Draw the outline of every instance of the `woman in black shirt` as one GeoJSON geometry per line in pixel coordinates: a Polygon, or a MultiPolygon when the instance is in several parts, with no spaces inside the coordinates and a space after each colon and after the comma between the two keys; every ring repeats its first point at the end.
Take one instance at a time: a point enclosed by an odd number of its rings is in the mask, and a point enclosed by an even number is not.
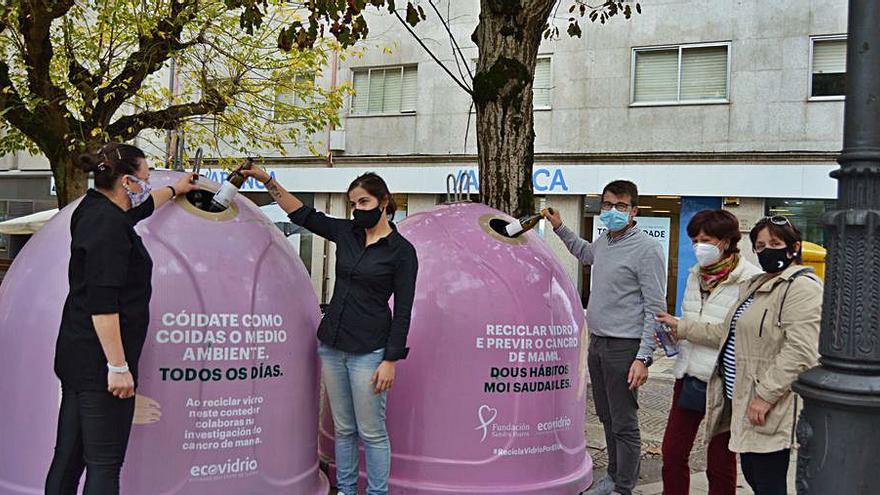
{"type": "Polygon", "coordinates": [[[335,427],[335,456],[337,467],[337,487],[340,494],[355,495],[358,476],[358,436],[364,444],[369,495],[386,495],[390,464],[390,444],[385,423],[386,393],[394,382],[396,361],[407,356],[406,340],[409,328],[418,264],[415,249],[398,231],[390,220],[396,209],[396,204],[385,183],[377,174],[369,173],[359,176],[347,189],[354,220],[331,218],[307,206],[285,190],[263,170],[256,168],[244,173],[265,183],[270,194],[288,214],[292,222],[336,243],[336,283],[331,301],[318,329],[319,349],[322,365],[322,377],[329,399],[335,427]],[[395,301],[393,314],[388,303],[392,294],[395,301]]]}
{"type": "Polygon", "coordinates": [[[44,490],[47,495],[75,495],[82,472],[87,471],[83,495],[118,494],[119,479],[133,416],[138,361],[146,336],[149,319],[152,261],[133,226],[178,194],[184,194],[196,188],[188,174],[173,185],[151,192],[149,181],[150,173],[143,152],[132,145],[112,143],[106,145],[95,155],[82,155],[78,167],[94,174],[95,189],[90,189],[74,211],[71,220],[71,257],[69,265],[69,293],[65,302],[56,348],[55,371],[62,383],[62,396],[55,452],[44,490]]]}

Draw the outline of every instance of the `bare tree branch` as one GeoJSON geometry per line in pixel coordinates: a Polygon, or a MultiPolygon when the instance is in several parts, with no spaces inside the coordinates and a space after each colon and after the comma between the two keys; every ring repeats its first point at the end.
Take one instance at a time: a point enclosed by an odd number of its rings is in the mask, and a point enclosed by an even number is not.
{"type": "Polygon", "coordinates": [[[178,127],[182,120],[198,115],[222,113],[227,107],[225,100],[214,95],[206,95],[198,102],[174,105],[158,111],[147,111],[136,114],[121,117],[107,128],[107,133],[111,138],[125,141],[134,138],[144,129],[150,128],[155,129],[172,130],[178,127]]]}
{"type": "MultiPolygon", "coordinates": [[[[459,57],[463,63],[468,73],[469,79],[473,81],[473,74],[470,65],[466,59],[457,41],[450,28],[448,20],[443,17],[432,0],[428,0],[430,5],[446,30],[451,41],[453,55],[460,74],[463,80],[464,76],[461,72],[461,68],[458,61],[459,57]]],[[[448,9],[451,8],[451,0],[447,2],[448,9]]],[[[449,15],[447,12],[447,18],[449,15]]]]}
{"type": "Polygon", "coordinates": [[[124,67],[108,86],[98,91],[98,102],[94,112],[96,124],[107,124],[122,104],[141,87],[146,77],[159,70],[175,51],[184,49],[200,42],[199,38],[185,43],[179,40],[184,26],[195,18],[196,12],[197,0],[172,0],[168,17],[159,20],[156,27],[149,34],[140,38],[138,50],[129,56],[124,67]]]}
{"type": "Polygon", "coordinates": [[[95,76],[76,59],[75,53],[71,36],[71,28],[69,20],[65,19],[63,27],[63,34],[65,51],[68,62],[68,80],[79,92],[84,103],[83,117],[87,119],[94,107],[93,103],[97,95],[94,89],[100,83],[99,79],[95,76]]]}
{"type": "Polygon", "coordinates": [[[428,54],[453,80],[456,84],[469,94],[472,94],[473,91],[457,77],[453,74],[449,68],[439,60],[439,59],[425,44],[416,34],[407,22],[402,17],[396,9],[392,11],[397,18],[419,44],[428,54]]]}
{"type": "MultiPolygon", "coordinates": [[[[99,66],[103,74],[108,74],[111,68],[116,48],[116,43],[118,39],[117,34],[117,26],[116,20],[117,12],[114,8],[112,12],[112,16],[110,20],[110,32],[107,50],[105,56],[100,57],[99,62],[99,66]]],[[[103,41],[103,33],[102,35],[102,43],[103,41]]]]}
{"type": "Polygon", "coordinates": [[[43,134],[43,127],[40,121],[33,112],[29,110],[19,96],[19,94],[9,76],[9,65],[4,61],[0,61],[0,115],[12,125],[18,129],[26,136],[39,146],[46,144],[43,134]]]}
{"type": "Polygon", "coordinates": [[[5,0],[3,3],[2,10],[0,10],[0,34],[8,27],[8,19],[11,8],[14,0],[5,0]]]}
{"type": "Polygon", "coordinates": [[[23,55],[27,69],[28,87],[32,93],[44,99],[47,105],[57,105],[65,93],[51,82],[50,70],[53,53],[50,32],[51,24],[55,19],[64,15],[74,4],[74,0],[62,0],[55,2],[48,2],[41,0],[25,0],[20,3],[19,22],[18,30],[23,37],[25,49],[23,55]]]}

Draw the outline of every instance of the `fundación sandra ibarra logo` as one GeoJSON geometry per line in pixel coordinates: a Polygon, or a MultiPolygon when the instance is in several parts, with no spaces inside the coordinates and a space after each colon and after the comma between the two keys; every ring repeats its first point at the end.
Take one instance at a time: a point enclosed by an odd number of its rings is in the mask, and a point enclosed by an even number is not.
{"type": "Polygon", "coordinates": [[[531,429],[530,425],[523,423],[497,423],[498,410],[488,405],[484,404],[479,407],[477,413],[479,425],[474,429],[481,432],[481,444],[490,436],[494,438],[505,438],[528,437],[531,429]]]}
{"type": "MultiPolygon", "coordinates": [[[[506,438],[529,437],[532,430],[532,425],[525,423],[496,423],[499,413],[497,409],[486,404],[482,404],[477,410],[478,424],[474,429],[481,434],[481,443],[485,442],[490,435],[494,438],[506,438]]],[[[550,433],[563,430],[567,430],[572,427],[573,423],[570,417],[563,415],[547,421],[537,422],[535,430],[538,435],[550,433]]]]}

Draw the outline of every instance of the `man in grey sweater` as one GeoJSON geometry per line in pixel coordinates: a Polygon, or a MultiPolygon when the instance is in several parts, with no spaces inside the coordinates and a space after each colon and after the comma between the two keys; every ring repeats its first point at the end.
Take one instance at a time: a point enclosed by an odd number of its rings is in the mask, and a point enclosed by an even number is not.
{"type": "Polygon", "coordinates": [[[608,228],[594,243],[588,242],[564,226],[557,210],[545,215],[568,250],[584,264],[591,265],[592,288],[586,314],[586,321],[590,334],[588,365],[596,410],[605,432],[608,457],[608,474],[594,484],[587,494],[631,493],[638,479],[641,443],[638,419],[637,388],[646,382],[655,346],[652,328],[656,313],[666,312],[666,273],[662,245],[639,228],[633,218],[638,214],[638,191],[636,185],[628,181],[613,181],[603,189],[600,218],[608,228]]]}

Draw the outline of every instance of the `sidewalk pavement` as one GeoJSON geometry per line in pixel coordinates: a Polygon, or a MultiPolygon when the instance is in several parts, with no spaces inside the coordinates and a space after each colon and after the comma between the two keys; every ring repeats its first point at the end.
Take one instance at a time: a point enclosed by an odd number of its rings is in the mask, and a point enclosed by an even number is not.
{"type": "MultiPolygon", "coordinates": [[[[674,359],[654,356],[658,358],[650,369],[650,380],[640,389],[639,396],[640,408],[639,412],[642,440],[642,462],[639,483],[633,493],[637,495],[662,495],[662,462],[660,449],[671,402],[673,384],[675,379],[672,373],[674,359]]],[[[587,424],[586,430],[588,450],[594,461],[594,479],[599,479],[604,476],[607,465],[607,454],[605,450],[604,433],[597,417],[591,396],[588,400],[587,424]]],[[[690,494],[708,494],[708,484],[705,471],[705,447],[701,428],[692,451],[690,462],[692,473],[690,494]]],[[[794,482],[796,467],[796,453],[792,452],[789,470],[788,494],[796,494],[794,482]]],[[[752,494],[739,469],[737,494],[752,494]]]]}

